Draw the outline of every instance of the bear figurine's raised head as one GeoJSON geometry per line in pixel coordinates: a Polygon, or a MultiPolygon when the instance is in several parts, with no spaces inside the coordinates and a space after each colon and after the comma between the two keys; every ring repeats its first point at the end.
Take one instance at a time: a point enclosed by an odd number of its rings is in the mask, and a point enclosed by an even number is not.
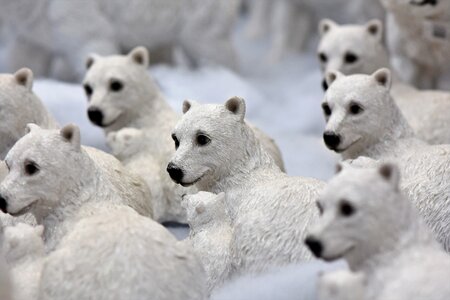
{"type": "Polygon", "coordinates": [[[399,111],[394,102],[390,96],[391,74],[388,69],[381,69],[370,75],[359,74],[346,76],[339,72],[329,72],[326,77],[329,88],[326,93],[322,105],[323,112],[326,120],[326,125],[323,136],[326,146],[330,149],[342,155],[344,159],[355,158],[359,156],[361,152],[378,143],[386,136],[388,130],[394,130],[394,124],[399,121],[399,111]]]}
{"type": "MultiPolygon", "coordinates": [[[[357,74],[370,74],[380,68],[389,66],[389,62],[387,53],[383,45],[383,29],[382,22],[378,20],[372,20],[364,25],[340,25],[328,19],[323,19],[319,25],[320,42],[318,46],[317,53],[323,74],[333,71],[338,71],[346,75],[357,74]]],[[[324,79],[323,84],[324,90],[328,87],[324,79]]]]}
{"type": "Polygon", "coordinates": [[[389,163],[383,163],[374,168],[357,168],[349,166],[338,169],[338,173],[329,183],[317,200],[317,204],[320,214],[319,222],[311,227],[305,242],[316,257],[329,261],[344,258],[352,270],[357,270],[361,264],[385,251],[390,251],[397,248],[401,240],[407,233],[412,223],[412,216],[417,219],[408,201],[402,196],[399,188],[400,174],[397,166],[389,163]]]}
{"type": "Polygon", "coordinates": [[[195,194],[188,194],[183,196],[182,205],[186,210],[187,214],[187,220],[193,230],[194,229],[210,225],[214,223],[223,223],[228,219],[228,213],[225,201],[225,193],[223,192],[217,194],[201,191],[195,194]]]}
{"type": "Polygon", "coordinates": [[[114,131],[126,126],[131,122],[141,116],[145,111],[145,104],[140,100],[144,97],[149,97],[154,92],[152,82],[149,78],[147,71],[149,64],[149,54],[146,48],[142,47],[136,47],[127,55],[113,55],[104,57],[94,54],[90,55],[86,63],[87,71],[83,81],[83,85],[88,101],[88,116],[91,122],[107,131],[114,131]]]}
{"type": "Polygon", "coordinates": [[[244,163],[251,154],[249,143],[255,142],[254,134],[246,124],[244,119],[246,110],[245,101],[238,97],[232,97],[224,105],[212,104],[199,104],[193,101],[185,101],[183,105],[183,116],[173,131],[172,137],[174,141],[176,150],[168,166],[167,170],[174,181],[184,186],[189,186],[195,184],[202,190],[208,190],[206,187],[232,174],[233,168],[237,168],[239,163],[244,163]]]}
{"type": "Polygon", "coordinates": [[[34,124],[27,125],[28,133],[17,142],[9,152],[5,160],[9,171],[0,185],[0,207],[3,211],[15,216],[30,212],[34,214],[37,218],[46,216],[59,203],[61,199],[65,198],[73,192],[83,175],[84,166],[81,158],[80,131],[78,127],[70,124],[59,130],[45,130],[34,124]]]}

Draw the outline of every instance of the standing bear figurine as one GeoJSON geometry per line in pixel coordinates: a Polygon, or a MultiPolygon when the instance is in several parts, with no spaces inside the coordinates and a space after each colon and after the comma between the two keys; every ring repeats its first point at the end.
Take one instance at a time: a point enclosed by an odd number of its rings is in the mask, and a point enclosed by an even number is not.
{"type": "Polygon", "coordinates": [[[319,222],[309,229],[309,234],[305,242],[315,255],[327,261],[332,261],[342,258],[346,260],[351,270],[360,274],[365,278],[363,282],[364,300],[382,300],[391,299],[400,300],[423,299],[443,300],[450,299],[450,287],[448,280],[450,273],[450,257],[435,240],[434,236],[417,213],[410,200],[402,195],[399,184],[400,180],[399,168],[391,164],[382,164],[374,168],[364,168],[344,167],[329,183],[318,199],[317,204],[321,216],[319,222]]]}
{"type": "MultiPolygon", "coordinates": [[[[122,137],[130,136],[130,134],[113,134],[107,139],[114,152],[119,151],[123,153],[134,152],[129,155],[122,155],[119,159],[133,171],[141,174],[146,173],[144,178],[155,197],[153,206],[157,208],[154,220],[161,222],[169,221],[186,222],[185,212],[181,205],[181,195],[190,192],[184,188],[175,185],[165,171],[168,162],[174,151],[171,133],[179,117],[175,111],[168,104],[159,88],[148,73],[149,59],[148,51],[143,47],[137,47],[127,55],[119,55],[103,57],[96,55],[91,55],[87,62],[87,71],[84,81],[84,88],[89,101],[88,112],[89,119],[96,125],[103,128],[107,135],[125,128],[134,128],[142,130],[141,137],[136,136],[128,141],[121,141],[122,137]],[[125,145],[129,143],[131,148],[131,141],[135,141],[134,150],[126,151],[125,145]],[[142,167],[151,164],[145,171],[140,171],[139,166],[142,162],[142,167]],[[148,158],[151,162],[146,163],[144,158],[148,158]],[[135,161],[139,159],[139,165],[135,161]],[[159,178],[159,183],[155,179],[159,178]]],[[[273,140],[258,129],[254,128],[255,132],[281,168],[284,168],[279,149],[273,140]]]]}
{"type": "Polygon", "coordinates": [[[253,130],[245,123],[246,106],[243,99],[234,96],[223,105],[213,104],[202,105],[195,102],[185,101],[183,105],[183,116],[174,129],[172,136],[177,149],[167,168],[170,175],[174,181],[184,186],[195,185],[201,191],[207,191],[218,194],[224,192],[233,230],[230,245],[231,263],[229,277],[241,274],[262,272],[272,267],[308,260],[311,256],[301,242],[305,235],[305,229],[317,215],[313,207],[313,201],[324,184],[313,178],[290,177],[281,171],[256,137],[253,130]]]}

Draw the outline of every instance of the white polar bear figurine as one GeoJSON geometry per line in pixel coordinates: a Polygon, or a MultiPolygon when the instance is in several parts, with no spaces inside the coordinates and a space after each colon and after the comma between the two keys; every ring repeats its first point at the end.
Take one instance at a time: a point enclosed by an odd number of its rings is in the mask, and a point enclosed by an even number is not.
{"type": "MultiPolygon", "coordinates": [[[[321,20],[319,27],[321,38],[318,48],[318,56],[321,63],[323,74],[332,71],[339,71],[347,75],[360,73],[371,74],[380,68],[390,66],[388,54],[383,44],[383,30],[382,23],[377,20],[370,21],[364,25],[339,25],[329,19],[321,20]]],[[[432,144],[450,144],[450,118],[450,92],[431,90],[419,90],[401,81],[398,76],[394,73],[391,91],[392,96],[418,137],[432,144]]],[[[324,87],[326,90],[326,84],[324,80],[324,87]]]]}
{"type": "Polygon", "coordinates": [[[347,270],[338,270],[340,271],[328,272],[319,276],[318,285],[317,292],[318,293],[317,300],[366,300],[365,295],[365,278],[363,274],[357,273],[352,272],[347,270]]]}
{"type": "Polygon", "coordinates": [[[202,262],[207,276],[207,284],[209,292],[223,284],[229,274],[230,262],[230,243],[232,231],[231,222],[225,202],[225,193],[215,194],[201,191],[196,194],[187,195],[183,197],[182,205],[187,210],[187,220],[190,227],[190,233],[187,242],[192,245],[196,253],[202,262]]]}
{"type": "Polygon", "coordinates": [[[138,215],[135,211],[128,207],[102,203],[93,203],[80,209],[80,215],[84,215],[62,240],[57,249],[48,255],[43,267],[39,299],[43,300],[112,299],[131,299],[144,300],[148,299],[171,300],[207,300],[205,273],[191,246],[176,240],[174,236],[161,225],[145,217],[138,215]]]}
{"type": "Polygon", "coordinates": [[[14,143],[24,135],[27,123],[34,123],[44,128],[57,128],[58,125],[50,114],[46,109],[40,99],[32,92],[33,80],[33,74],[31,70],[26,68],[22,68],[13,74],[0,74],[0,118],[2,121],[0,128],[0,159],[4,159],[7,153],[14,143]]]}
{"type": "Polygon", "coordinates": [[[400,0],[380,0],[387,13],[387,43],[392,59],[393,66],[399,73],[402,79],[409,83],[421,88],[439,88],[449,90],[450,70],[450,44],[447,39],[450,35],[450,1],[446,0],[414,0],[410,1],[400,0]],[[442,27],[440,22],[444,22],[447,26],[442,27]],[[438,38],[429,38],[434,35],[438,38]],[[432,29],[429,29],[431,23],[432,29]],[[437,25],[437,29],[433,28],[437,25]],[[439,37],[443,35],[443,39],[439,37]]]}
{"type": "Polygon", "coordinates": [[[228,100],[225,105],[211,104],[202,105],[194,102],[185,101],[183,105],[183,116],[174,129],[173,136],[177,149],[168,167],[168,171],[174,180],[184,186],[195,185],[201,191],[217,193],[226,192],[226,201],[233,228],[230,247],[231,263],[230,277],[239,274],[263,272],[269,268],[307,260],[311,257],[300,241],[304,236],[304,230],[317,215],[311,203],[324,184],[313,178],[290,177],[281,171],[264,149],[252,130],[245,122],[245,101],[237,96],[228,100]]]}
{"type": "Polygon", "coordinates": [[[9,168],[9,172],[0,185],[0,206],[3,211],[17,217],[28,212],[32,213],[39,224],[43,224],[45,228],[44,237],[47,251],[52,250],[64,234],[70,229],[71,219],[76,212],[70,209],[91,202],[97,202],[116,203],[129,205],[142,215],[152,217],[151,196],[146,185],[141,178],[128,172],[117,159],[110,155],[95,149],[81,146],[79,128],[70,124],[60,130],[45,130],[31,123],[28,127],[29,132],[16,143],[8,154],[5,161],[9,168]]]}
{"type": "MultiPolygon", "coordinates": [[[[149,55],[147,49],[138,46],[127,55],[119,55],[103,57],[96,55],[91,55],[87,61],[87,71],[83,83],[89,103],[88,108],[88,115],[92,123],[103,128],[106,134],[128,127],[142,130],[146,140],[137,138],[134,150],[129,150],[133,155],[122,155],[119,159],[136,171],[137,161],[144,166],[146,158],[150,160],[149,164],[155,165],[137,173],[146,172],[145,179],[152,183],[151,189],[161,189],[154,192],[156,206],[164,209],[155,215],[155,219],[161,222],[168,221],[185,222],[185,213],[180,204],[181,200],[180,195],[187,193],[186,189],[174,184],[165,171],[174,149],[171,133],[179,117],[166,101],[160,90],[148,73],[149,55]],[[147,179],[151,176],[155,178],[160,177],[160,183],[155,179],[147,179]]],[[[274,157],[280,168],[284,168],[280,151],[273,140],[257,128],[254,128],[255,132],[269,151],[274,157]]],[[[109,144],[113,151],[126,153],[124,145],[130,142],[120,141],[121,137],[126,137],[130,134],[112,134],[108,139],[109,144]]]]}
{"type": "Polygon", "coordinates": [[[81,79],[84,72],[83,63],[88,55],[92,52],[108,55],[128,51],[144,42],[146,47],[152,50],[175,46],[180,48],[190,64],[196,65],[206,61],[221,64],[233,68],[237,68],[237,61],[231,38],[232,31],[238,11],[240,1],[236,0],[135,0],[129,3],[107,0],[84,0],[80,1],[38,0],[31,3],[22,0],[12,1],[2,0],[0,18],[7,33],[8,53],[5,61],[13,68],[27,61],[39,71],[39,76],[47,76],[53,72],[61,72],[60,76],[75,80],[81,79]],[[58,66],[55,62],[56,58],[62,59],[67,66],[58,66]],[[80,26],[80,24],[90,24],[90,26],[80,26]]]}
{"type": "Polygon", "coordinates": [[[5,258],[11,269],[11,274],[15,300],[22,300],[37,299],[39,289],[42,266],[45,254],[44,242],[42,237],[44,229],[42,225],[35,227],[22,223],[12,226],[8,226],[4,227],[3,232],[2,245],[5,258]]]}
{"type": "Polygon", "coordinates": [[[343,159],[353,159],[363,156],[382,161],[396,161],[404,175],[401,186],[403,191],[414,203],[427,223],[435,233],[438,239],[444,246],[446,250],[450,250],[450,190],[448,186],[450,179],[450,145],[428,145],[416,138],[411,128],[390,96],[391,74],[388,69],[381,69],[370,75],[361,74],[346,76],[338,72],[327,73],[327,81],[329,86],[322,104],[327,124],[324,133],[324,141],[328,148],[340,154],[343,159]]]}
{"type": "Polygon", "coordinates": [[[391,299],[400,300],[423,299],[443,300],[450,298],[450,286],[448,280],[450,273],[450,257],[435,240],[433,235],[417,213],[411,202],[399,191],[400,171],[394,164],[383,164],[375,168],[359,168],[345,167],[330,182],[318,199],[317,203],[321,216],[319,222],[310,228],[308,237],[305,242],[316,256],[329,262],[341,258],[346,260],[351,271],[359,273],[365,277],[364,300],[382,300],[391,299]]]}

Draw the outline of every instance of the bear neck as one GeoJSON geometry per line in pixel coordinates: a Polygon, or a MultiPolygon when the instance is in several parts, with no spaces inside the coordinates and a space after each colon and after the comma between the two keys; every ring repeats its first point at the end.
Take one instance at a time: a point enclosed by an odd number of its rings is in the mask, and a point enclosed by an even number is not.
{"type": "Polygon", "coordinates": [[[263,147],[260,142],[256,137],[252,129],[247,124],[243,124],[243,145],[241,155],[235,159],[233,164],[227,167],[226,171],[209,181],[209,183],[205,185],[198,184],[197,186],[200,190],[207,191],[218,194],[222,192],[226,192],[231,189],[238,188],[246,185],[254,177],[254,173],[257,172],[269,170],[276,170],[277,168],[273,160],[263,147]]]}
{"type": "Polygon", "coordinates": [[[344,152],[342,155],[343,160],[351,159],[355,159],[361,156],[366,156],[375,159],[387,157],[395,157],[401,155],[403,151],[410,147],[403,147],[415,143],[420,143],[415,137],[413,130],[410,126],[390,95],[386,104],[385,102],[386,111],[389,115],[387,117],[387,121],[385,124],[386,131],[377,139],[373,140],[368,146],[358,151],[352,151],[344,152]]]}
{"type": "Polygon", "coordinates": [[[90,202],[97,202],[106,199],[112,199],[116,196],[110,193],[114,191],[105,179],[104,176],[99,168],[85,150],[81,148],[80,156],[77,167],[81,171],[74,180],[78,180],[72,184],[73,188],[66,191],[60,200],[58,205],[49,212],[45,216],[35,215],[38,224],[43,224],[45,229],[44,234],[47,250],[52,249],[65,234],[69,224],[76,219],[77,214],[80,210],[82,206],[90,202]]]}
{"type": "Polygon", "coordinates": [[[371,255],[363,257],[361,261],[348,261],[351,270],[356,272],[361,271],[365,273],[369,277],[374,276],[379,268],[388,267],[392,266],[402,256],[419,247],[433,247],[437,249],[439,247],[432,234],[419,215],[409,202],[404,196],[400,195],[401,199],[397,200],[404,202],[401,212],[397,219],[401,223],[393,229],[394,234],[391,233],[387,236],[383,236],[384,240],[382,244],[378,245],[378,249],[371,255]]]}

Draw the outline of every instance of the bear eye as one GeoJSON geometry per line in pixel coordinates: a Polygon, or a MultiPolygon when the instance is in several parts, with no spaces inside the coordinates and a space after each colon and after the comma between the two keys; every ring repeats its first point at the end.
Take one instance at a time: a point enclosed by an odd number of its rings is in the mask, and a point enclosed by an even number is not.
{"type": "Polygon", "coordinates": [[[88,84],[84,84],[83,87],[87,96],[90,97],[92,95],[93,91],[92,87],[88,84]]]}
{"type": "Polygon", "coordinates": [[[112,82],[111,80],[110,87],[111,91],[116,92],[121,91],[123,87],[123,83],[117,80],[113,80],[112,82]]]}
{"type": "Polygon", "coordinates": [[[347,52],[344,57],[345,62],[350,64],[354,63],[358,60],[358,56],[351,52],[347,52]]]}
{"type": "Polygon", "coordinates": [[[349,110],[351,114],[356,115],[361,113],[362,111],[363,113],[363,109],[359,104],[355,103],[351,103],[349,107],[349,110]]]}
{"type": "Polygon", "coordinates": [[[31,176],[37,174],[39,170],[38,166],[33,162],[27,161],[29,162],[25,162],[24,166],[25,174],[31,176]]]}
{"type": "Polygon", "coordinates": [[[326,63],[328,60],[328,58],[326,54],[322,52],[320,54],[319,52],[318,58],[319,56],[319,60],[323,63],[326,63]]]}
{"type": "Polygon", "coordinates": [[[177,138],[175,134],[172,134],[172,139],[174,140],[175,144],[175,149],[178,149],[179,145],[180,144],[178,139],[177,138]]]}
{"type": "Polygon", "coordinates": [[[203,146],[204,146],[210,143],[211,139],[205,135],[203,134],[198,134],[196,138],[196,141],[198,145],[203,146]]]}
{"type": "Polygon", "coordinates": [[[339,207],[340,213],[343,216],[348,217],[354,214],[355,213],[355,209],[353,205],[346,200],[342,200],[340,203],[339,207]]]}
{"type": "Polygon", "coordinates": [[[322,106],[323,111],[325,115],[326,117],[327,115],[327,117],[331,115],[332,111],[328,104],[327,103],[323,103],[322,106]]]}
{"type": "Polygon", "coordinates": [[[319,211],[319,215],[322,215],[323,213],[323,208],[321,204],[320,205],[320,201],[319,203],[317,200],[316,205],[319,211]]]}

